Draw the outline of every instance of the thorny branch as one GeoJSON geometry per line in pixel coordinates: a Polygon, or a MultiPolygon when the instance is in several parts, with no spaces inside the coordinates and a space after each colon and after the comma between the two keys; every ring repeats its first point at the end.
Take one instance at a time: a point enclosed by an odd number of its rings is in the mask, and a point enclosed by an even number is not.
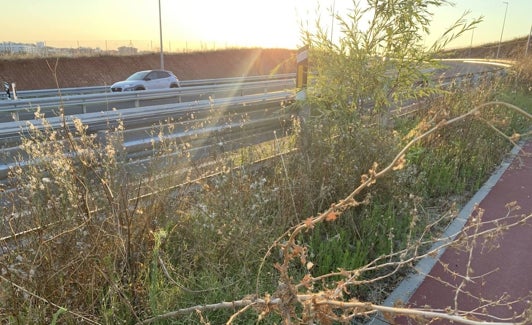
{"type": "MultiPolygon", "coordinates": [[[[532,115],[516,106],[503,102],[494,101],[480,105],[460,116],[447,120],[442,120],[423,133],[413,138],[395,157],[386,167],[379,171],[377,162],[362,178],[361,184],[342,200],[331,205],[330,208],[315,217],[311,217],[288,230],[270,246],[264,258],[258,273],[260,274],[266,259],[272,252],[274,248],[280,248],[284,262],[275,266],[280,274],[280,282],[277,292],[271,297],[267,295],[259,299],[257,279],[257,293],[249,298],[228,302],[190,307],[149,318],[138,324],[147,324],[156,321],[176,317],[193,312],[220,309],[240,309],[229,319],[228,324],[232,322],[247,309],[254,308],[259,311],[261,316],[270,312],[277,312],[283,317],[285,324],[290,324],[296,304],[302,304],[306,312],[322,313],[321,317],[343,321],[347,321],[357,315],[367,315],[377,312],[414,317],[445,319],[464,324],[513,324],[505,322],[487,322],[469,319],[470,313],[460,313],[457,304],[452,312],[431,309],[405,308],[401,306],[389,307],[355,300],[351,301],[342,301],[342,295],[349,285],[358,285],[376,282],[390,276],[405,266],[409,266],[423,258],[436,255],[441,249],[457,244],[453,239],[457,234],[437,240],[423,240],[431,225],[427,226],[420,239],[405,249],[382,256],[362,267],[351,271],[342,270],[314,278],[307,276],[298,284],[293,284],[289,272],[289,262],[298,257],[304,262],[305,249],[296,243],[297,236],[303,232],[310,230],[319,223],[335,220],[346,210],[360,205],[366,202],[356,200],[363,190],[374,184],[377,179],[390,172],[402,168],[405,162],[405,154],[414,144],[445,127],[479,113],[482,109],[492,106],[504,106],[514,110],[532,120],[532,115]],[[323,291],[315,293],[299,293],[298,289],[311,288],[311,284],[327,278],[338,276],[343,278],[334,290],[323,291]],[[382,276],[364,280],[358,280],[362,273],[391,267],[393,270],[382,276]],[[442,242],[439,246],[419,255],[419,247],[442,242]],[[344,311],[341,315],[333,312],[332,308],[344,311]]],[[[500,220],[509,219],[509,215],[497,220],[488,222],[477,221],[460,232],[470,240],[485,237],[501,231],[522,225],[532,218],[531,214],[519,216],[512,222],[499,226],[500,220]],[[496,225],[489,229],[481,230],[486,223],[496,225]],[[473,228],[473,234],[467,234],[473,228]]],[[[528,317],[526,310],[519,318],[528,317]]],[[[513,135],[507,139],[514,140],[517,136],[513,135]]],[[[461,287],[456,287],[457,293],[461,287]]]]}

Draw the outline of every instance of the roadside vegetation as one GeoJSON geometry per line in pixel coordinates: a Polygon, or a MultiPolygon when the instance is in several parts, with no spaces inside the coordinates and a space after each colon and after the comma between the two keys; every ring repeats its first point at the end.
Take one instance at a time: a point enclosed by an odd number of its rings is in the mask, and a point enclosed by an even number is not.
{"type": "MultiPolygon", "coordinates": [[[[429,77],[438,67],[435,57],[447,42],[475,26],[476,20],[465,25],[460,18],[447,35],[427,51],[417,45],[427,30],[430,19],[429,8],[414,1],[368,1],[373,11],[355,7],[349,18],[336,17],[344,27],[341,41],[332,43],[323,29],[302,35],[310,48],[311,77],[307,101],[285,107],[294,111],[294,133],[267,144],[216,157],[211,178],[200,177],[200,162],[192,159],[190,145],[166,137],[172,122],[154,127],[153,159],[141,165],[129,165],[121,146],[122,124],[110,126],[105,134],[91,135],[79,121],[65,122],[62,128],[53,129],[38,111],[35,116],[46,126],[42,131],[28,123],[30,134],[23,141],[24,156],[19,161],[33,160],[33,165],[21,164],[11,171],[10,181],[17,185],[16,190],[2,193],[3,206],[2,253],[0,260],[0,321],[12,324],[252,324],[333,324],[367,320],[418,259],[432,253],[429,248],[464,203],[473,195],[517,142],[530,134],[532,98],[532,57],[522,58],[507,72],[456,81],[443,88],[429,77]],[[370,30],[363,32],[354,27],[370,11],[373,16],[370,30]],[[187,175],[175,173],[189,166],[187,175]]],[[[458,310],[437,315],[461,322],[468,315],[458,310]]],[[[422,4],[445,5],[446,1],[433,0],[422,4]]],[[[516,320],[525,323],[527,315],[518,315],[516,320]]],[[[507,227],[516,226],[519,221],[511,221],[507,227]]]]}

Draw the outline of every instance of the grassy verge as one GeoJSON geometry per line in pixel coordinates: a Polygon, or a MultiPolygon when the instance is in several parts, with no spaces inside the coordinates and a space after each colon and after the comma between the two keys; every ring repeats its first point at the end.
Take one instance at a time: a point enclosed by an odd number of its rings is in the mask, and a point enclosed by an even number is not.
{"type": "MultiPolygon", "coordinates": [[[[451,119],[486,101],[503,100],[530,110],[532,100],[529,89],[516,82],[523,74],[514,79],[454,90],[446,96],[436,98],[416,113],[396,119],[393,128],[332,119],[315,119],[301,127],[301,131],[281,147],[296,146],[298,150],[287,154],[273,150],[279,156],[258,167],[249,163],[264,155],[264,147],[250,148],[220,160],[218,177],[196,181],[193,191],[162,192],[144,199],[137,199],[141,192],[169,186],[160,182],[159,174],[171,174],[172,168],[188,158],[183,144],[167,143],[160,149],[160,158],[167,152],[182,152],[177,159],[145,167],[151,171],[150,177],[139,179],[126,166],[120,154],[120,128],[103,143],[87,134],[81,124],[62,141],[56,141],[63,129],[35,133],[25,143],[27,154],[39,162],[30,169],[14,169],[11,180],[19,183],[18,190],[3,196],[13,204],[1,211],[6,225],[15,230],[39,228],[28,240],[17,239],[18,250],[6,250],[1,259],[0,320],[11,323],[135,323],[151,316],[183,308],[275,292],[279,283],[278,263],[283,259],[282,251],[267,250],[289,228],[319,213],[351,192],[377,161],[382,166],[388,164],[408,141],[442,119],[451,119]],[[239,160],[238,169],[226,161],[239,160]],[[57,227],[41,228],[51,222],[57,227]]],[[[422,233],[426,225],[442,218],[441,228],[454,216],[457,210],[481,185],[513,145],[502,134],[525,133],[531,121],[495,104],[479,114],[440,130],[416,145],[406,155],[403,168],[381,179],[363,192],[363,205],[347,211],[297,238],[307,258],[293,262],[291,273],[295,281],[309,275],[316,277],[341,269],[355,269],[378,257],[403,248],[422,233]]],[[[384,298],[390,287],[402,277],[400,272],[383,282],[352,287],[347,295],[376,302],[384,298]]],[[[189,313],[170,323],[223,323],[236,311],[229,309],[204,313],[189,313]]],[[[251,309],[239,318],[242,323],[256,321],[257,314],[251,309]]],[[[316,286],[326,288],[339,279],[331,277],[316,286]]],[[[277,323],[279,317],[271,314],[263,323],[277,323]]],[[[364,277],[378,276],[371,272],[364,277]]]]}

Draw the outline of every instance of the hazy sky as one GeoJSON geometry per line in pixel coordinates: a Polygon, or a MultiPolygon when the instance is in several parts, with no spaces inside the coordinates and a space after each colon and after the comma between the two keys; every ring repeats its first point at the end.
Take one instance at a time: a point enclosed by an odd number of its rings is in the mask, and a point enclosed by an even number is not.
{"type": "MultiPolygon", "coordinates": [[[[342,13],[352,6],[352,0],[160,0],[162,10],[163,46],[165,50],[194,49],[202,46],[206,48],[245,47],[251,46],[296,48],[300,46],[300,22],[314,24],[316,9],[319,3],[322,24],[331,24],[330,12],[333,4],[336,12],[342,13]]],[[[52,46],[76,47],[80,46],[97,47],[132,45],[138,47],[159,47],[159,0],[2,0],[2,14],[0,26],[0,42],[11,41],[33,43],[43,41],[52,46]]],[[[453,43],[451,47],[469,46],[472,36],[474,45],[490,42],[498,42],[501,32],[506,5],[503,0],[454,0],[457,6],[440,8],[436,11],[431,30],[431,37],[436,37],[465,11],[471,10],[470,17],[484,16],[484,21],[474,32],[470,32],[457,42],[453,43]]],[[[528,35],[532,24],[532,0],[508,0],[508,8],[503,40],[528,35]]],[[[333,27],[333,33],[338,33],[339,27],[333,27]]]]}

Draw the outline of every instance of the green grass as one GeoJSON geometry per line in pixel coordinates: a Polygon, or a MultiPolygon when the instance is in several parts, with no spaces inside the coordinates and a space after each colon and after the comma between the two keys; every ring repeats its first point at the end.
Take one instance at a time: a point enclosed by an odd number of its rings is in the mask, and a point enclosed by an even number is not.
{"type": "MultiPolygon", "coordinates": [[[[75,131],[80,142],[54,142],[54,129],[29,139],[26,144],[29,155],[42,161],[26,173],[15,169],[12,180],[22,184],[13,197],[13,211],[2,211],[2,217],[9,218],[11,212],[28,211],[30,224],[16,224],[17,219],[10,219],[14,228],[35,227],[51,221],[60,223],[53,233],[42,231],[33,236],[34,241],[15,253],[3,255],[0,264],[4,276],[0,283],[1,320],[16,323],[78,323],[80,315],[99,323],[133,323],[151,316],[191,306],[236,300],[251,294],[274,293],[279,283],[279,273],[274,266],[284,258],[279,249],[268,250],[287,229],[323,211],[352,191],[375,162],[384,167],[413,136],[422,132],[426,123],[436,117],[449,118],[463,114],[477,104],[494,99],[506,101],[530,111],[532,100],[530,90],[510,86],[488,85],[460,91],[431,101],[431,105],[414,114],[395,119],[393,129],[335,118],[314,120],[304,125],[305,131],[294,135],[285,142],[243,149],[219,158],[217,177],[196,181],[194,191],[182,187],[180,196],[163,190],[155,196],[137,201],[134,197],[143,189],[169,188],[170,178],[163,185],[156,176],[169,172],[186,158],[185,152],[176,160],[161,162],[151,168],[152,175],[137,182],[120,159],[119,148],[112,147],[120,138],[120,132],[103,145],[84,133],[82,126],[75,131]],[[270,154],[278,154],[278,158],[269,160],[259,169],[251,163],[270,154]],[[280,151],[302,143],[297,150],[285,154],[280,151]],[[85,152],[73,158],[59,152],[85,152]]],[[[384,176],[355,199],[368,202],[346,211],[336,220],[323,223],[296,238],[306,252],[305,263],[296,259],[291,262],[290,273],[295,284],[306,275],[318,276],[341,269],[356,269],[378,257],[404,248],[417,239],[427,225],[443,215],[450,215],[479,188],[513,145],[493,129],[509,134],[526,132],[530,126],[529,120],[503,107],[495,107],[433,133],[408,151],[404,168],[384,176]]],[[[199,323],[201,318],[214,324],[226,321],[235,309],[183,315],[179,320],[164,321],[160,324],[199,323]]],[[[385,298],[387,283],[351,288],[349,295],[376,301],[385,298]]],[[[238,318],[240,322],[257,320],[257,312],[250,310],[238,318]]],[[[334,285],[338,277],[314,284],[316,291],[334,285]]],[[[165,143],[159,150],[164,151],[183,150],[183,144],[165,143]]],[[[279,323],[279,316],[271,314],[263,323],[279,323]]],[[[377,274],[365,273],[361,277],[370,278],[377,274]]],[[[398,276],[387,281],[397,282],[398,276]]]]}

